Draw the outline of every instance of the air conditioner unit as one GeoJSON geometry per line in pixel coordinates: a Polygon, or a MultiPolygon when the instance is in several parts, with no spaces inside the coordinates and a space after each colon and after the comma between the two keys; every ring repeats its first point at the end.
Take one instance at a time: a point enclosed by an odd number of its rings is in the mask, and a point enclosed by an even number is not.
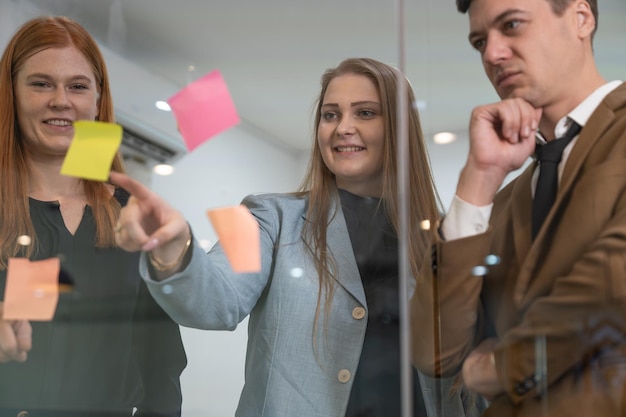
{"type": "MultiPolygon", "coordinates": [[[[131,154],[146,159],[150,165],[173,162],[188,152],[179,132],[173,114],[155,108],[155,102],[161,100],[166,100],[177,92],[180,88],[115,52],[99,42],[99,45],[107,65],[117,122],[124,127],[122,153],[126,156],[131,154]]],[[[20,23],[34,16],[49,14],[49,10],[42,9],[37,5],[20,0],[0,0],[0,47],[4,47],[20,23]]]]}
{"type": "Polygon", "coordinates": [[[124,156],[131,155],[147,158],[152,165],[158,163],[172,163],[188,152],[180,134],[173,114],[156,108],[155,102],[166,100],[179,90],[175,85],[137,65],[127,59],[112,51],[104,45],[100,44],[108,69],[115,112],[116,120],[124,129],[124,133],[121,151],[124,156]]]}
{"type": "Polygon", "coordinates": [[[142,126],[122,112],[116,110],[116,120],[123,128],[123,137],[120,151],[125,158],[129,157],[145,159],[148,165],[166,163],[171,164],[187,153],[187,150],[182,141],[173,141],[161,132],[154,130],[147,126],[142,126]]]}

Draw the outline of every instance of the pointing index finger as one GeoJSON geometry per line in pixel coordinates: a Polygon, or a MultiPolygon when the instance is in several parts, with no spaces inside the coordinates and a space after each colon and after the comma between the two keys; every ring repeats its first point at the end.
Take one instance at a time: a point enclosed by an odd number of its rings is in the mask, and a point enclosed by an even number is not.
{"type": "Polygon", "coordinates": [[[141,183],[125,174],[120,173],[115,171],[110,172],[109,180],[111,183],[124,189],[130,193],[131,195],[140,200],[144,200],[149,199],[152,195],[152,191],[141,183]]]}

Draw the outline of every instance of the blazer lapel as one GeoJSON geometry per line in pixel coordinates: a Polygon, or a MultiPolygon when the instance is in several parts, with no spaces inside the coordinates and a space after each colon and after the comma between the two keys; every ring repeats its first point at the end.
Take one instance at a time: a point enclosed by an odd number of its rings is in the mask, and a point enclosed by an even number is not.
{"type": "MultiPolygon", "coordinates": [[[[614,121],[615,116],[613,108],[623,105],[626,101],[626,84],[622,84],[599,105],[583,128],[566,162],[554,204],[547,216],[542,227],[531,246],[521,266],[520,272],[515,291],[515,301],[518,306],[522,306],[524,298],[531,280],[539,266],[539,255],[550,242],[546,237],[547,230],[549,230],[566,201],[566,196],[570,193],[576,182],[577,177],[594,145],[604,136],[605,132],[614,121]]],[[[525,204],[521,201],[513,205],[515,210],[516,204],[525,204]]],[[[530,229],[527,233],[530,240],[530,229]]]]}
{"type": "Polygon", "coordinates": [[[559,186],[555,203],[557,207],[562,203],[563,196],[569,192],[573,185],[576,177],[582,166],[586,158],[595,144],[604,134],[607,129],[614,121],[615,115],[612,110],[601,104],[590,119],[581,132],[578,140],[572,150],[564,168],[562,178],[559,186]]]}
{"type": "Polygon", "coordinates": [[[536,238],[537,241],[544,242],[546,230],[549,230],[551,223],[555,221],[556,216],[564,202],[564,198],[571,190],[575,183],[576,178],[589,154],[599,139],[603,137],[605,132],[614,121],[615,115],[612,109],[603,101],[594,112],[582,130],[566,162],[558,189],[554,204],[547,216],[545,220],[544,226],[536,238]]]}
{"type": "Polygon", "coordinates": [[[365,293],[354,255],[353,249],[344,216],[339,203],[335,201],[330,208],[330,213],[335,213],[328,226],[327,233],[327,244],[329,252],[333,256],[336,263],[337,271],[334,271],[334,277],[341,287],[342,287],[354,297],[364,306],[366,305],[365,293]]]}

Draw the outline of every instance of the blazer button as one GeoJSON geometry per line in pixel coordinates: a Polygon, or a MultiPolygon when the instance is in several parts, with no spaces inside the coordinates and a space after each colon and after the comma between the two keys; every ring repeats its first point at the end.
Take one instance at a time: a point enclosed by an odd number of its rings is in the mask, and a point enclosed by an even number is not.
{"type": "Polygon", "coordinates": [[[362,307],[355,307],[352,311],[352,317],[355,319],[360,320],[364,318],[365,316],[365,309],[362,307]]]}
{"type": "Polygon", "coordinates": [[[28,417],[29,415],[28,411],[21,411],[15,416],[18,417],[28,417]]]}
{"type": "Polygon", "coordinates": [[[351,377],[351,375],[350,371],[346,369],[341,369],[338,374],[338,378],[339,382],[346,384],[350,379],[351,377]]]}
{"type": "Polygon", "coordinates": [[[533,377],[532,377],[525,380],[524,385],[527,392],[534,388],[535,384],[533,377]]]}

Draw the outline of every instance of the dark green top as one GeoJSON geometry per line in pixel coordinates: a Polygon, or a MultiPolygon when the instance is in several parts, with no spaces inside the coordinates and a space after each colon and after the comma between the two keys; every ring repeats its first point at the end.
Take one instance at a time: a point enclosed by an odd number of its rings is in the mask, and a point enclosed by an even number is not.
{"type": "MultiPolygon", "coordinates": [[[[90,207],[86,206],[82,220],[74,236],[66,229],[57,202],[44,202],[30,199],[30,214],[37,236],[38,248],[32,260],[60,257],[62,271],[61,280],[74,283],[71,291],[61,293],[53,322],[33,322],[33,347],[24,363],[13,362],[0,364],[0,417],[9,413],[8,409],[31,410],[41,409],[52,410],[61,409],[59,416],[75,411],[86,417],[105,411],[122,411],[122,415],[130,415],[131,407],[138,407],[138,416],[179,415],[181,403],[179,376],[187,363],[178,327],[153,300],[138,273],[138,253],[129,253],[116,248],[95,248],[95,221],[90,207]]],[[[129,196],[119,189],[114,195],[123,205],[129,196]]],[[[6,271],[0,271],[0,294],[4,294],[6,271]]]]}
{"type": "MultiPolygon", "coordinates": [[[[368,318],[366,333],[359,364],[353,384],[346,417],[399,417],[401,413],[400,335],[399,320],[399,279],[397,235],[391,224],[379,199],[362,197],[350,193],[344,190],[339,190],[343,211],[357,264],[365,292],[367,302],[368,318]]],[[[414,417],[427,416],[417,375],[414,370],[414,417]]]]}

